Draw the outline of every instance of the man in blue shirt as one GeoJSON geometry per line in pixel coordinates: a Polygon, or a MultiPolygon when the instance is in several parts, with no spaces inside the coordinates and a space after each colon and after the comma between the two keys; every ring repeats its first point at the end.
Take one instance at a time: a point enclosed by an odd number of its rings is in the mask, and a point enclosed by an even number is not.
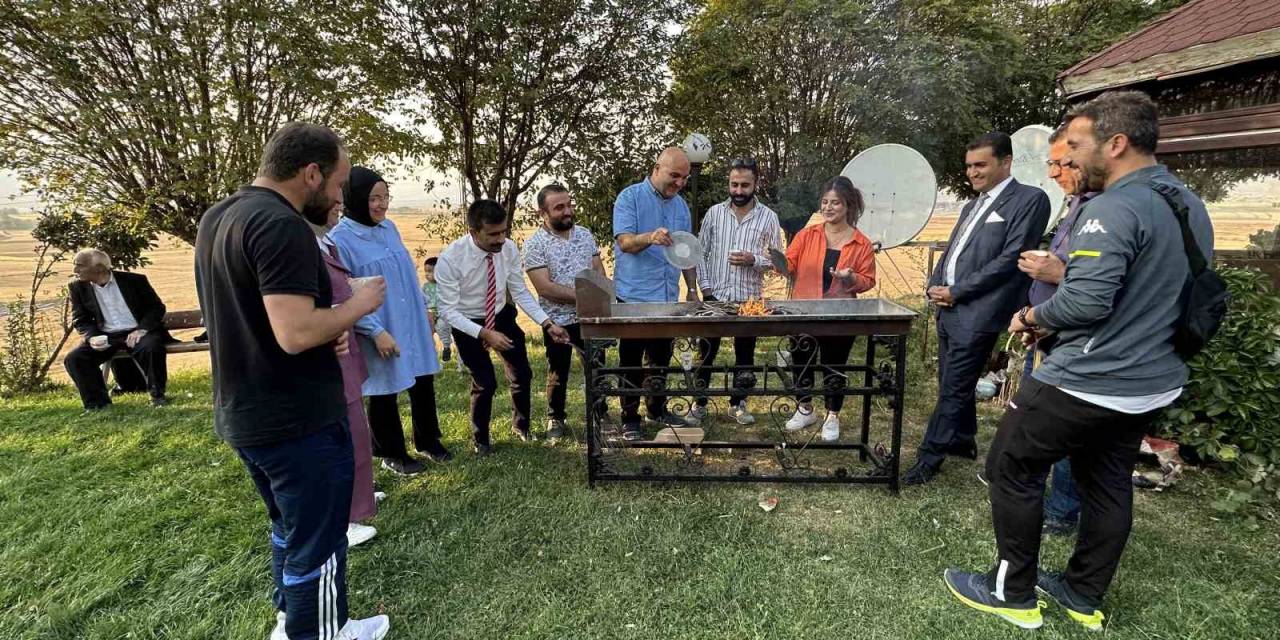
{"type": "MultiPolygon", "coordinates": [[[[685,152],[670,146],[662,151],[649,178],[624,189],[616,198],[613,214],[613,231],[616,242],[615,289],[620,302],[679,302],[679,269],[667,262],[662,248],[672,244],[671,231],[691,232],[691,218],[688,206],[678,194],[688,180],[690,164],[685,152]]],[[[619,341],[620,366],[664,368],[669,366],[672,354],[672,341],[668,339],[636,339],[619,341]]],[[[639,413],[639,397],[632,396],[622,399],[623,436],[630,441],[642,440],[639,413]]],[[[648,396],[646,400],[648,419],[669,426],[687,426],[686,420],[666,413],[666,396],[648,396]]],[[[683,271],[687,289],[687,300],[697,301],[696,268],[683,271]]],[[[626,374],[625,381],[631,388],[640,388],[644,383],[644,372],[626,374]]]]}

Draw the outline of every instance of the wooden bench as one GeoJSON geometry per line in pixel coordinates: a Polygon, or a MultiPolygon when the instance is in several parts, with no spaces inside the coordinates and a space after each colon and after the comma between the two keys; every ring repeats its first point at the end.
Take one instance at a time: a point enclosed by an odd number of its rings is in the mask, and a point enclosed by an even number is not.
{"type": "MultiPolygon", "coordinates": [[[[203,315],[200,309],[166,312],[163,322],[167,330],[171,332],[183,330],[204,328],[203,315]]],[[[209,342],[182,341],[170,343],[166,347],[167,353],[184,353],[209,351],[209,342]]]]}
{"type": "MultiPolygon", "coordinates": [[[[200,329],[204,327],[202,310],[197,309],[191,310],[175,311],[166,313],[163,320],[165,328],[170,332],[196,329],[200,329]]],[[[204,352],[209,351],[209,342],[179,341],[166,344],[166,352],[170,354],[181,353],[204,352]]],[[[113,355],[113,359],[129,358],[128,354],[122,350],[113,355]]]]}

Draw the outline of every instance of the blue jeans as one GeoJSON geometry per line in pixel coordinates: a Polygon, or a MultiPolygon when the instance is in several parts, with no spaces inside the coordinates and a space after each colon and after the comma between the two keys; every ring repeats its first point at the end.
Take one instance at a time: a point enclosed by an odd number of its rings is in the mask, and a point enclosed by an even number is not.
{"type": "MultiPolygon", "coordinates": [[[[1072,473],[1069,458],[1064,458],[1052,466],[1050,490],[1044,504],[1044,514],[1046,519],[1072,524],[1078,521],[1080,510],[1080,499],[1072,473]]],[[[1035,351],[1028,352],[1023,377],[1030,377],[1034,367],[1035,351]]]]}
{"type": "Polygon", "coordinates": [[[347,621],[347,592],[345,582],[347,542],[346,537],[354,471],[352,441],[346,416],[311,435],[267,445],[236,449],[265,503],[271,523],[272,571],[275,583],[273,602],[286,615],[285,628],[289,638],[299,640],[334,637],[347,621]]]}

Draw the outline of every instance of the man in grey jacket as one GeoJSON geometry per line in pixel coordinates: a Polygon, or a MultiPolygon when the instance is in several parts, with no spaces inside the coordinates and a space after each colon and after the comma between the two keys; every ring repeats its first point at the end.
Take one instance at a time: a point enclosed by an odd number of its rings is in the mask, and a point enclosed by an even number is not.
{"type": "Polygon", "coordinates": [[[1188,373],[1171,340],[1184,305],[1179,297],[1190,272],[1179,225],[1170,205],[1151,186],[1160,182],[1175,187],[1189,211],[1189,225],[1204,255],[1210,259],[1214,234],[1203,202],[1154,159],[1159,124],[1155,104],[1142,92],[1104,94],[1071,112],[1067,133],[1069,152],[1063,163],[1080,169],[1090,191],[1104,191],[1086,206],[1074,224],[1065,277],[1056,293],[1042,304],[1020,310],[1008,328],[1032,341],[1052,332],[1057,340],[1046,360],[1022,386],[1001,422],[986,462],[998,552],[997,565],[985,575],[948,569],[944,577],[950,592],[965,604],[1030,629],[1042,623],[1035,590],[1058,602],[1073,620],[1090,629],[1101,629],[1104,616],[1098,608],[1117,568],[1130,531],[1132,516],[1132,471],[1144,431],[1160,411],[1179,397],[1188,373]],[[1069,455],[1084,504],[1077,547],[1063,574],[1037,571],[1046,473],[1055,462],[1069,455]]]}

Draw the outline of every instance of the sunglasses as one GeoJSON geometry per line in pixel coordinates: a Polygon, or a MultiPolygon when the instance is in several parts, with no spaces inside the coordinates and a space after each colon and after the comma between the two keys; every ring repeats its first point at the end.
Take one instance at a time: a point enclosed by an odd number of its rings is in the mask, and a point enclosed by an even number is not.
{"type": "Polygon", "coordinates": [[[730,167],[732,169],[746,169],[754,171],[758,170],[758,162],[753,158],[745,157],[735,159],[731,162],[730,167]]]}

